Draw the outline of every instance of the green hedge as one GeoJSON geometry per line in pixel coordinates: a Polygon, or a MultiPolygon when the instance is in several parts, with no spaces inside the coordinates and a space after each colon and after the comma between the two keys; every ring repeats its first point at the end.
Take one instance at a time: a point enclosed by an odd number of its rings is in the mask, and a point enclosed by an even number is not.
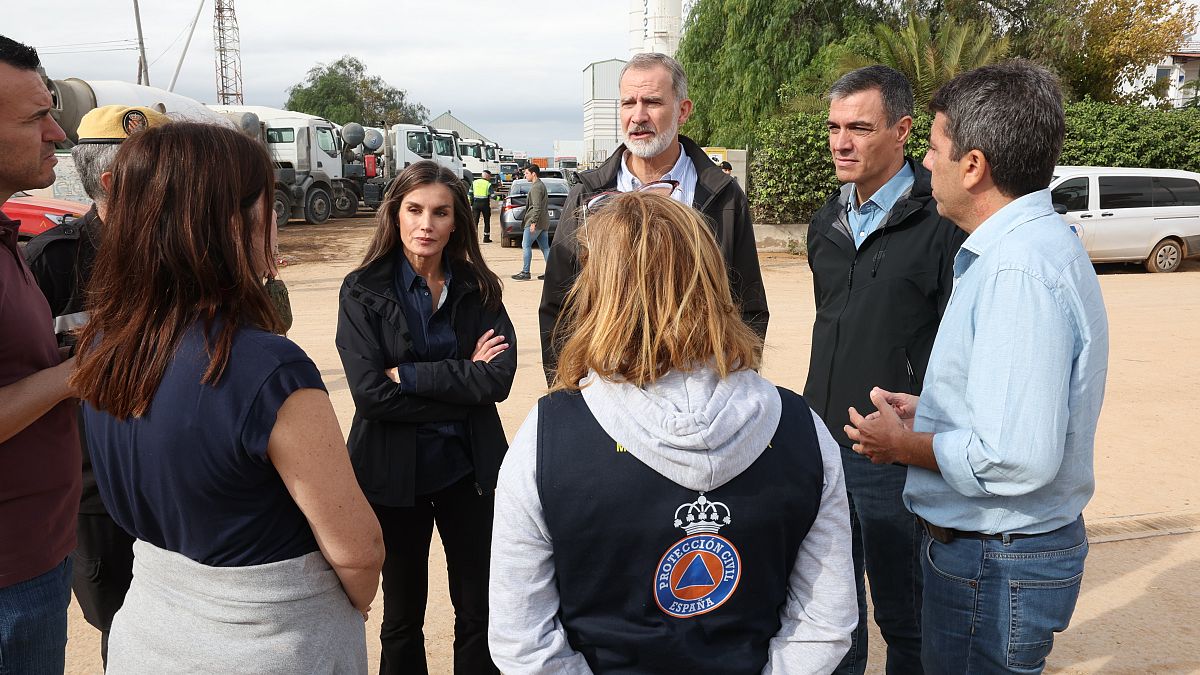
{"type": "MultiPolygon", "coordinates": [[[[1065,165],[1119,166],[1181,169],[1200,172],[1200,109],[1164,110],[1083,101],[1067,105],[1067,135],[1059,163],[1065,165]]],[[[750,164],[750,201],[757,223],[805,223],[839,185],[831,162],[825,114],[796,113],[763,121],[754,132],[754,147],[750,164]]],[[[911,156],[921,158],[927,150],[930,116],[919,115],[907,148],[911,156]]]]}

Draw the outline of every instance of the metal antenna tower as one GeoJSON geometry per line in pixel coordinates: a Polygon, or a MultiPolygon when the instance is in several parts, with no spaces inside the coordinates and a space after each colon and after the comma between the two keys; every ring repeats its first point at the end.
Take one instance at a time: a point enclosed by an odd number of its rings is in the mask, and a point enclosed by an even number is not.
{"type": "Polygon", "coordinates": [[[239,105],[243,103],[241,63],[240,62],[240,36],[234,8],[234,0],[214,0],[214,34],[216,65],[217,103],[228,105],[239,105]]]}

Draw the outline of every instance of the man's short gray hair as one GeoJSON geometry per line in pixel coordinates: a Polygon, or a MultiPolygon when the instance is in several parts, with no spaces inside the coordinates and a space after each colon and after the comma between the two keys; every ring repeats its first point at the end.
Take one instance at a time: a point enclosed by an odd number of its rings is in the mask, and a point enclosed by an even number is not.
{"type": "Polygon", "coordinates": [[[987,160],[993,182],[1003,195],[1015,198],[1046,188],[1050,182],[1064,142],[1065,118],[1061,91],[1056,77],[1049,70],[1025,60],[1012,60],[1004,63],[981,67],[958,76],[936,91],[929,106],[931,111],[944,115],[946,134],[951,144],[950,157],[956,161],[972,150],[979,150],[987,160]]]}
{"type": "Polygon", "coordinates": [[[120,147],[119,143],[85,143],[76,145],[70,150],[85,192],[94,202],[105,203],[108,196],[100,180],[101,175],[110,169],[120,147]]]}
{"type": "Polygon", "coordinates": [[[914,99],[911,85],[905,76],[895,69],[882,65],[872,65],[849,72],[837,80],[829,90],[828,96],[830,100],[842,98],[868,90],[879,90],[883,104],[888,125],[893,126],[904,117],[913,115],[914,99]]]}
{"type": "Polygon", "coordinates": [[[667,69],[671,76],[673,88],[677,104],[688,98],[688,88],[687,77],[681,64],[671,57],[661,53],[641,53],[634,56],[626,63],[621,72],[619,79],[623,79],[626,72],[630,70],[646,70],[661,67],[667,69]]]}

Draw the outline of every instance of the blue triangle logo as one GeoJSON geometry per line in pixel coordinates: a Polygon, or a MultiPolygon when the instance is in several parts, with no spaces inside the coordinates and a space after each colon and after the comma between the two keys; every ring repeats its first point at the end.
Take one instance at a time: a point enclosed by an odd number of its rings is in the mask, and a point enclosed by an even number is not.
{"type": "Polygon", "coordinates": [[[692,587],[703,586],[714,586],[716,582],[713,579],[701,556],[697,554],[690,562],[688,567],[680,578],[675,588],[676,591],[692,587]]]}

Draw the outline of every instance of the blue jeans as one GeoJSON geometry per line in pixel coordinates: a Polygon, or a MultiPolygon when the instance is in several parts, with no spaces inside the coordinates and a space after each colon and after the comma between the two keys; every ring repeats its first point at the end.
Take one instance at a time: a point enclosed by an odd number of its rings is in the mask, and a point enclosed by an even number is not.
{"type": "Polygon", "coordinates": [[[1063,631],[1068,625],[1078,598],[1088,546],[1082,517],[1071,524],[1045,534],[1026,538],[1002,540],[957,539],[946,545],[926,538],[924,545],[923,661],[926,672],[933,674],[990,673],[996,672],[1041,673],[1053,645],[1054,633],[1063,631]]]}
{"type": "Polygon", "coordinates": [[[544,229],[534,235],[527,226],[523,228],[523,238],[522,242],[523,254],[523,263],[522,272],[529,273],[530,269],[533,242],[536,241],[544,258],[548,263],[549,240],[548,235],[548,231],[544,229]]]}
{"type": "Polygon", "coordinates": [[[67,640],[67,612],[71,595],[72,563],[69,557],[55,568],[35,578],[0,589],[0,674],[40,675],[45,674],[61,675],[65,668],[65,648],[67,640]]]}
{"type": "Polygon", "coordinates": [[[892,465],[877,465],[846,447],[840,449],[849,501],[852,533],[852,552],[857,591],[859,620],[848,652],[834,672],[840,675],[862,675],[866,670],[868,651],[867,606],[864,573],[869,580],[875,620],[887,645],[886,673],[890,675],[921,674],[921,602],[922,596],[921,547],[923,532],[915,517],[905,508],[902,499],[907,467],[892,465]]]}

